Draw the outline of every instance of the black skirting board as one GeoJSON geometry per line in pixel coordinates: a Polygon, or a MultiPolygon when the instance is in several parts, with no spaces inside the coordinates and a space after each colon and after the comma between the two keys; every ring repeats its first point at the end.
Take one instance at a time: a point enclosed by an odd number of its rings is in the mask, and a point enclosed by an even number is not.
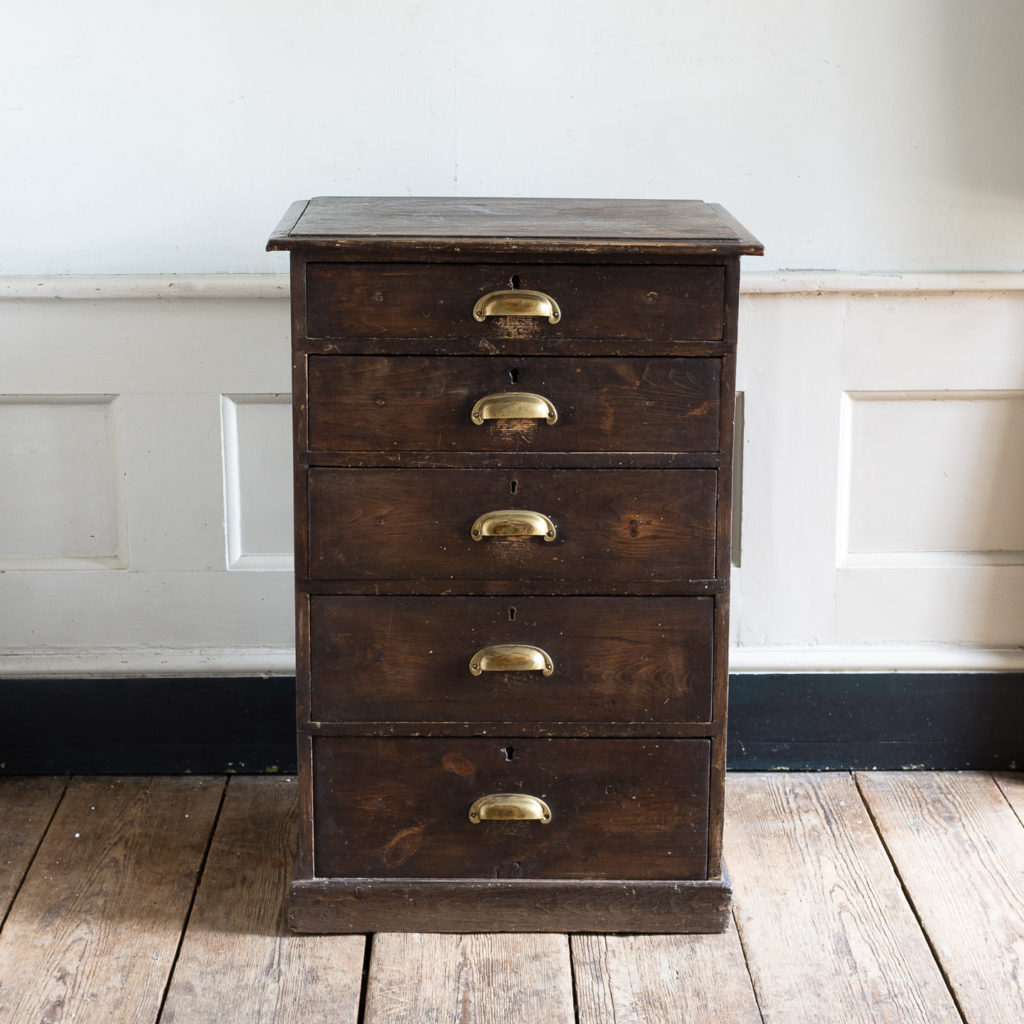
{"type": "MultiPolygon", "coordinates": [[[[0,774],[195,774],[295,772],[294,677],[152,678],[0,679],[0,774]]],[[[848,674],[736,675],[730,680],[729,770],[775,770],[1024,769],[1024,673],[920,674],[848,674]]]]}

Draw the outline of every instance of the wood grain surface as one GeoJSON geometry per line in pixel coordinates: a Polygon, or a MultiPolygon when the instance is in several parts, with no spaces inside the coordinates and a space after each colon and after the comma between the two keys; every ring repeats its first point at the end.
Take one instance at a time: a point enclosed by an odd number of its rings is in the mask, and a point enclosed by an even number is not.
{"type": "Polygon", "coordinates": [[[65,789],[65,780],[57,778],[11,777],[0,779],[0,822],[2,826],[2,843],[0,847],[0,924],[4,919],[65,789]]]}
{"type": "Polygon", "coordinates": [[[592,593],[607,593],[612,580],[622,589],[652,581],[706,579],[715,577],[714,540],[717,473],[709,470],[489,470],[313,469],[309,471],[309,575],[316,580],[430,580],[457,593],[456,581],[521,580],[523,593],[546,592],[548,581],[567,579],[586,582],[592,593]],[[524,509],[548,516],[558,532],[552,543],[539,537],[471,539],[471,527],[478,516],[495,510],[524,509]]]}
{"type": "Polygon", "coordinates": [[[384,357],[339,355],[309,357],[309,447],[312,451],[377,452],[716,452],[719,438],[719,396],[721,363],[719,359],[658,359],[470,357],[384,357]],[[553,425],[542,419],[492,419],[478,425],[470,417],[476,402],[487,395],[524,391],[548,399],[558,414],[553,425]]]}
{"type": "Polygon", "coordinates": [[[1019,819],[1024,825],[1024,772],[1001,772],[994,774],[994,778],[1019,819]]]}
{"type": "Polygon", "coordinates": [[[296,936],[288,932],[286,899],[288,871],[294,851],[298,808],[298,786],[295,779],[235,776],[231,779],[161,1019],[161,1024],[294,1024],[357,1024],[366,940],[364,936],[296,936]]]}
{"type": "Polygon", "coordinates": [[[765,1024],[820,1024],[824,1022],[906,1024],[960,1024],[959,1015],[851,776],[846,774],[792,775],[733,774],[728,779],[725,854],[733,877],[736,920],[765,1024]]]}
{"type": "Polygon", "coordinates": [[[450,739],[319,737],[314,742],[314,813],[317,874],[323,878],[644,879],[704,879],[707,861],[709,741],[701,740],[482,738],[450,739]],[[468,812],[476,799],[493,793],[526,793],[547,801],[552,821],[469,821],[468,812]]]}
{"type": "Polygon", "coordinates": [[[378,263],[359,265],[316,262],[307,264],[307,335],[312,338],[439,339],[467,337],[493,342],[526,338],[555,346],[563,340],[716,341],[723,339],[724,265],[650,266],[592,266],[509,264],[378,263]],[[552,325],[546,316],[493,316],[479,323],[472,314],[477,301],[489,292],[509,290],[538,290],[556,301],[562,318],[552,325]]]}
{"type": "MultiPolygon", "coordinates": [[[[635,936],[636,930],[671,931],[695,920],[726,922],[722,894],[709,884],[705,899],[670,882],[582,882],[565,891],[558,881],[511,880],[515,894],[495,891],[495,880],[451,884],[439,891],[416,880],[388,880],[375,908],[364,899],[369,879],[356,880],[344,897],[326,883],[308,882],[300,905],[310,926],[381,913],[395,932],[411,926],[412,935],[375,935],[364,990],[367,1021],[573,1021],[573,978],[579,1024],[669,1024],[674,1021],[758,1024],[794,1024],[843,1022],[1013,1024],[1019,1023],[1020,866],[1022,775],[860,775],[866,806],[848,775],[730,775],[727,844],[740,928],[717,936],[635,936]],[[423,935],[418,930],[483,917],[493,928],[515,927],[519,935],[423,935]],[[564,933],[592,928],[599,934],[571,936],[572,971],[564,933]],[[555,934],[536,935],[530,921],[555,924],[555,934]],[[629,934],[609,935],[616,920],[629,934]]],[[[221,792],[221,780],[73,779],[50,820],[66,779],[4,779],[0,785],[0,864],[25,847],[10,813],[30,793],[48,793],[41,806],[45,821],[27,831],[42,840],[0,934],[0,1020],[6,1024],[163,1024],[356,1020],[365,937],[292,936],[283,931],[282,905],[297,814],[295,783],[280,778],[235,777],[230,780],[190,915],[187,910],[221,792]]]]}
{"type": "Polygon", "coordinates": [[[366,994],[365,1024],[509,1024],[516,1021],[532,1024],[575,1024],[569,942],[565,934],[506,934],[438,935],[382,933],[374,936],[366,994]]]}
{"type": "Polygon", "coordinates": [[[312,932],[365,932],[369,931],[466,933],[500,928],[504,932],[668,934],[720,932],[727,926],[732,887],[721,878],[704,881],[585,880],[531,879],[431,879],[373,878],[341,879],[298,880],[292,884],[292,920],[298,930],[312,932]]]}
{"type": "Polygon", "coordinates": [[[730,469],[739,256],[762,248],[725,210],[702,202],[321,197],[290,211],[270,246],[292,250],[299,740],[315,757],[301,762],[305,798],[299,869],[291,888],[293,927],[405,931],[422,926],[460,932],[489,928],[492,904],[516,931],[687,931],[725,927],[729,886],[720,876],[727,668],[730,469]],[[534,615],[536,644],[549,626],[557,667],[550,679],[503,671],[467,680],[467,663],[481,645],[524,642],[508,631],[515,612],[523,629],[534,615]],[[467,822],[473,799],[495,792],[525,792],[552,799],[552,822],[467,822]],[[478,399],[511,391],[539,394],[558,410],[557,423],[518,414],[475,425],[470,412],[478,399]],[[497,512],[505,528],[488,537],[478,518],[497,512]],[[621,597],[648,601],[640,615],[629,604],[595,603],[621,597]]]}
{"type": "Polygon", "coordinates": [[[582,238],[632,240],[680,238],[733,242],[744,240],[738,224],[716,205],[696,200],[501,197],[491,198],[435,197],[346,197],[324,196],[311,199],[298,217],[288,217],[279,227],[297,241],[308,237],[345,238],[367,237],[414,238],[474,236],[491,239],[505,248],[519,239],[567,238],[575,242],[582,238]]]}
{"type": "Polygon", "coordinates": [[[72,779],[0,934],[0,1022],[7,1024],[93,1022],[134,1024],[155,1020],[172,966],[224,787],[223,779],[169,778],[95,778],[72,779]]]}
{"type": "Polygon", "coordinates": [[[668,1024],[673,1021],[688,1024],[762,1024],[734,923],[730,922],[728,930],[716,935],[575,935],[571,940],[579,1024],[668,1024]]]}
{"type": "Polygon", "coordinates": [[[1024,1021],[1024,828],[996,783],[987,773],[893,773],[859,773],[857,780],[916,911],[933,944],[967,1024],[997,1024],[1024,1021]]]}
{"type": "Polygon", "coordinates": [[[312,715],[319,722],[401,721],[414,722],[650,722],[708,721],[711,711],[713,598],[545,597],[314,597],[310,600],[311,628],[312,715]],[[554,669],[549,677],[537,671],[470,673],[470,663],[479,648],[500,644],[537,645],[551,656],[554,669]]]}

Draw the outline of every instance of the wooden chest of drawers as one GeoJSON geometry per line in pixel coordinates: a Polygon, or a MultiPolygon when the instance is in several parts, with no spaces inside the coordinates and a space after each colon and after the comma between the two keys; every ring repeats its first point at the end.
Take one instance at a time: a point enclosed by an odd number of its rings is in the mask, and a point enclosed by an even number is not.
{"type": "Polygon", "coordinates": [[[292,205],[267,248],[291,250],[294,372],[298,732],[302,803],[300,843],[291,890],[291,925],[299,931],[709,931],[724,928],[730,902],[721,849],[726,724],[731,455],[739,257],[762,247],[721,208],[698,202],[321,198],[292,205]]]}

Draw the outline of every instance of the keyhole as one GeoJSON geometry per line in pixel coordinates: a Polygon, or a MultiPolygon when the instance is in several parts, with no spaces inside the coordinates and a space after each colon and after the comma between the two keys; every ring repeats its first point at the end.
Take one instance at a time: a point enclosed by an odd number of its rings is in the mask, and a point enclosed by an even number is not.
{"type": "Polygon", "coordinates": [[[509,485],[509,490],[512,495],[516,494],[518,487],[518,481],[512,478],[509,485]]]}
{"type": "Polygon", "coordinates": [[[516,383],[518,380],[519,372],[518,368],[512,368],[508,371],[510,379],[512,383],[516,383]]]}
{"type": "Polygon", "coordinates": [[[511,276],[510,282],[512,289],[520,289],[520,279],[519,275],[515,274],[511,276]]]}
{"type": "Polygon", "coordinates": [[[508,615],[509,621],[515,621],[516,615],[516,607],[509,607],[508,611],[508,615]]]}
{"type": "Polygon", "coordinates": [[[502,749],[502,753],[507,763],[508,762],[512,762],[514,758],[515,754],[515,748],[511,746],[502,749]]]}

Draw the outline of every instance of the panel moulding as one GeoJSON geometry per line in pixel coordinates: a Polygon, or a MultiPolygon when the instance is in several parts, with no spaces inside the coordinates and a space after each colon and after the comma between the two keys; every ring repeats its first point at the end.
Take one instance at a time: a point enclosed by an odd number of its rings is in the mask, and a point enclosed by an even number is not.
{"type": "Polygon", "coordinates": [[[129,563],[125,473],[123,413],[116,394],[13,394],[0,396],[0,410],[37,406],[37,421],[23,434],[26,424],[12,423],[13,435],[5,439],[4,457],[11,461],[6,481],[7,501],[0,505],[3,518],[8,518],[8,539],[18,534],[16,519],[24,512],[21,533],[40,531],[46,539],[35,538],[36,551],[31,537],[18,537],[19,552],[0,552],[0,571],[126,569],[129,563]],[[67,413],[76,406],[89,410],[102,406],[102,438],[90,432],[88,422],[75,426],[67,413]],[[57,417],[47,431],[45,421],[48,410],[57,417]],[[12,479],[16,467],[24,480],[12,479]],[[76,455],[74,445],[86,445],[76,455]],[[56,528],[58,524],[68,524],[65,530],[56,528]]]}
{"type": "MultiPolygon", "coordinates": [[[[195,299],[288,299],[290,279],[286,273],[255,274],[52,276],[0,276],[0,300],[44,300],[195,299]]],[[[838,271],[745,271],[741,283],[741,295],[791,295],[832,293],[895,294],[967,292],[1024,292],[1024,272],[873,272],[858,273],[838,271]]]]}
{"type": "MultiPolygon", "coordinates": [[[[840,569],[934,568],[939,569],[1024,565],[1024,550],[1018,545],[982,545],[967,547],[940,547],[904,550],[855,548],[851,539],[854,504],[861,496],[855,493],[854,480],[855,410],[857,403],[962,403],[1024,401],[1024,391],[995,389],[987,390],[929,390],[853,390],[843,392],[840,405],[840,421],[838,458],[836,566],[840,569]]],[[[1007,492],[993,481],[993,490],[1001,499],[1007,492]]],[[[894,520],[900,513],[895,507],[892,514],[894,520]]]]}
{"type": "MultiPolygon", "coordinates": [[[[240,433],[239,410],[247,405],[281,405],[290,407],[290,395],[270,394],[251,394],[247,395],[221,395],[222,443],[226,561],[228,570],[259,571],[291,571],[293,567],[293,555],[288,551],[258,551],[250,549],[246,539],[246,500],[244,491],[242,446],[245,442],[240,433]]],[[[290,483],[286,477],[285,486],[290,483]]]]}

